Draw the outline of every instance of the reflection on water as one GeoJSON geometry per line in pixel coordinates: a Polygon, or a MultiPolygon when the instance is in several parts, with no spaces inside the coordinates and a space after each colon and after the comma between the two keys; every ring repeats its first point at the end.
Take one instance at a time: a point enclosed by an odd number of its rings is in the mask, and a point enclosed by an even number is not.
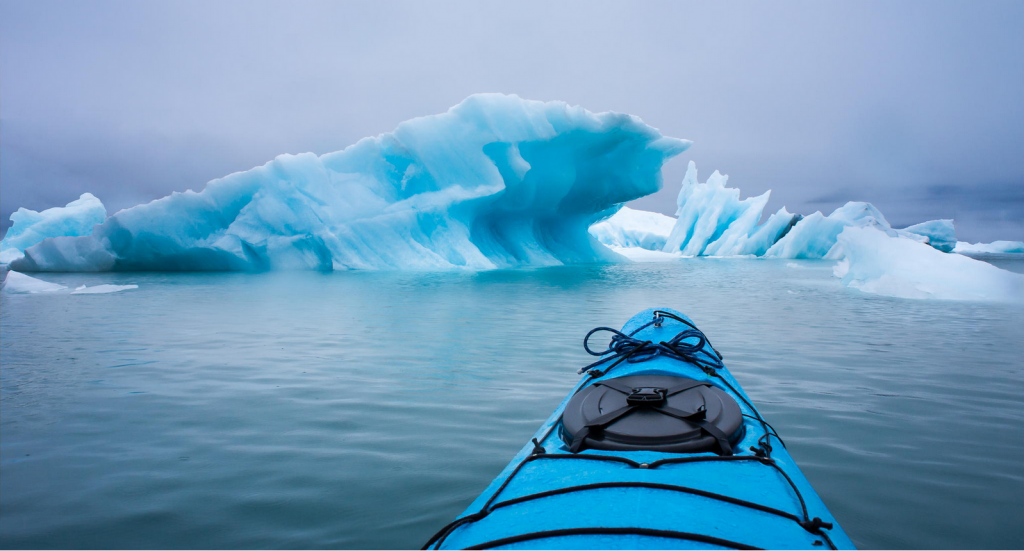
{"type": "Polygon", "coordinates": [[[592,266],[478,273],[72,274],[49,276],[60,284],[137,283],[139,290],[98,296],[3,296],[0,311],[0,546],[47,548],[414,548],[464,508],[502,468],[577,380],[576,369],[590,361],[580,346],[584,332],[597,325],[619,325],[642,308],[667,305],[690,314],[724,354],[727,364],[783,436],[808,477],[857,544],[865,547],[960,548],[1016,548],[1024,538],[1019,516],[1024,507],[1024,376],[1022,372],[1024,311],[1020,306],[892,299],[849,291],[832,278],[830,262],[697,259],[667,264],[592,266]]]}

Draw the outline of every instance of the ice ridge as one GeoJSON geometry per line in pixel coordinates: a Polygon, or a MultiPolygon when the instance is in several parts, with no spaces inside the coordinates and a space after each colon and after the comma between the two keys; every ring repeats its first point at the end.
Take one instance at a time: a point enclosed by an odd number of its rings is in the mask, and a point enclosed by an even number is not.
{"type": "Polygon", "coordinates": [[[850,201],[827,216],[819,212],[806,216],[791,213],[784,207],[759,224],[771,192],[740,200],[740,189],[726,187],[728,177],[716,171],[703,183],[698,183],[696,165],[691,160],[678,195],[676,219],[666,235],[667,220],[655,225],[650,222],[652,213],[631,210],[628,217],[613,217],[592,229],[592,233],[604,244],[615,247],[639,247],[687,256],[758,256],[809,259],[829,258],[840,234],[846,227],[872,227],[892,236],[898,236],[929,244],[945,253],[951,251],[956,241],[952,220],[937,220],[916,225],[902,230],[893,228],[878,209],[869,203],[850,201]],[[638,232],[644,235],[643,242],[626,238],[638,232]]]}

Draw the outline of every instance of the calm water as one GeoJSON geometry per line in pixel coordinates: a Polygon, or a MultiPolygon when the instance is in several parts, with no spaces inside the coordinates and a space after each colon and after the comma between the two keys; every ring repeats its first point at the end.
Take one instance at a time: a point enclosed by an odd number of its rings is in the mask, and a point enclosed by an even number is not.
{"type": "MultiPolygon", "coordinates": [[[[726,363],[782,435],[811,482],[858,546],[894,548],[1019,548],[1024,542],[1024,306],[888,299],[843,288],[831,275],[831,263],[698,259],[675,263],[561,268],[464,274],[357,273],[52,275],[46,279],[66,284],[137,283],[140,289],[110,295],[2,296],[0,352],[0,546],[11,548],[416,548],[481,492],[576,382],[575,370],[589,360],[579,344],[585,331],[597,325],[619,325],[642,308],[667,305],[690,314],[724,354],[726,363]]],[[[1003,266],[1022,272],[1021,262],[1001,259],[1003,266]]]]}

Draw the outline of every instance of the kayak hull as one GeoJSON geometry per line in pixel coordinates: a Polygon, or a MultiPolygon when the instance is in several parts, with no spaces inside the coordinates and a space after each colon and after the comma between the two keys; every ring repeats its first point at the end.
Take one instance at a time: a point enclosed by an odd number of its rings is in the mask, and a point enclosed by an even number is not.
{"type": "MultiPolygon", "coordinates": [[[[772,445],[767,457],[757,450],[766,430],[749,398],[724,366],[711,375],[699,366],[663,356],[636,363],[622,362],[599,377],[585,376],[520,452],[458,519],[437,534],[425,547],[442,549],[469,548],[532,549],[712,549],[735,548],[800,549],[854,549],[853,545],[773,432],[767,441],[772,445]],[[609,451],[586,449],[572,454],[560,430],[561,416],[570,399],[578,390],[595,382],[630,375],[673,375],[709,382],[735,398],[744,414],[745,432],[730,456],[711,453],[672,453],[653,451],[609,451]]],[[[621,331],[642,340],[657,342],[669,339],[686,327],[667,318],[660,328],[650,324],[656,310],[650,309],[635,315],[621,331]]],[[[686,319],[682,314],[668,309],[659,309],[686,319]]],[[[707,353],[715,353],[708,342],[707,353]]]]}

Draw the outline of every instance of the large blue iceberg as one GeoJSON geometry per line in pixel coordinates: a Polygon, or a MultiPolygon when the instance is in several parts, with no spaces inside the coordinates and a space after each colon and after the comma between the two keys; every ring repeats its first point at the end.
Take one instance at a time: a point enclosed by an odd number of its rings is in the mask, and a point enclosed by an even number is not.
{"type": "Polygon", "coordinates": [[[560,102],[542,103],[499,94],[473,95],[444,114],[407,120],[390,133],[362,140],[342,151],[322,155],[282,155],[263,166],[212,181],[202,191],[178,193],[113,214],[87,236],[55,236],[25,248],[24,257],[11,261],[11,269],[23,271],[350,269],[474,269],[622,260],[588,233],[590,225],[612,214],[622,204],[660,189],[662,163],[689,147],[689,141],[666,137],[634,116],[615,113],[595,113],[560,102]]]}

